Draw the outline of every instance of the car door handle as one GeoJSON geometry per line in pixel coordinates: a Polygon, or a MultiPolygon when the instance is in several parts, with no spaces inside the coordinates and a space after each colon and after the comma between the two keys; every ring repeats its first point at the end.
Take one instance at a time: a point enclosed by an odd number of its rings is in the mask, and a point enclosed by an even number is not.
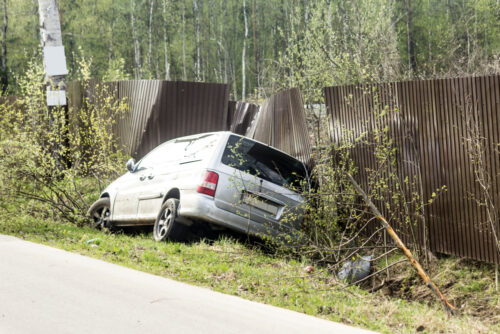
{"type": "Polygon", "coordinates": [[[146,179],[146,175],[143,175],[139,177],[139,179],[140,181],[144,181],[146,179]]]}
{"type": "Polygon", "coordinates": [[[146,177],[149,179],[153,179],[155,176],[152,174],[150,174],[146,177]]]}

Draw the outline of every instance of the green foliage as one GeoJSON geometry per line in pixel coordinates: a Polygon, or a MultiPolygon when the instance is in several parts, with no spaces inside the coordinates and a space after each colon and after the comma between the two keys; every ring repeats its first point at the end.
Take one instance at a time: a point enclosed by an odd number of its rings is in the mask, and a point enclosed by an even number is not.
{"type": "Polygon", "coordinates": [[[106,81],[130,80],[130,76],[126,71],[126,67],[125,60],[122,58],[118,58],[116,59],[112,59],[106,72],[103,76],[103,80],[106,81]]]}
{"type": "Polygon", "coordinates": [[[4,201],[18,203],[18,212],[29,209],[33,213],[62,218],[75,223],[82,223],[88,206],[97,195],[93,192],[97,187],[96,183],[116,177],[122,168],[125,156],[117,149],[111,132],[113,123],[122,114],[126,107],[124,101],[112,101],[105,87],[99,90],[93,102],[84,99],[81,110],[71,110],[67,111],[63,108],[52,108],[48,110],[45,104],[44,89],[44,74],[40,65],[32,62],[25,76],[21,76],[18,80],[22,94],[16,103],[8,103],[0,106],[0,159],[2,166],[0,173],[0,198],[4,201]],[[94,180],[84,177],[89,175],[94,176],[94,180]]]}
{"type": "Polygon", "coordinates": [[[356,169],[350,154],[354,146],[350,141],[345,141],[340,144],[329,147],[317,152],[314,160],[318,162],[314,167],[311,177],[315,185],[310,193],[303,193],[306,200],[306,216],[302,225],[305,239],[304,246],[311,256],[319,261],[334,264],[339,262],[352,251],[345,249],[351,247],[355,237],[362,229],[363,223],[357,196],[348,178],[348,174],[356,175],[356,169]]]}
{"type": "MultiPolygon", "coordinates": [[[[255,93],[253,100],[259,100],[283,87],[299,86],[305,94],[307,103],[320,103],[322,98],[321,87],[328,85],[342,85],[370,80],[379,81],[401,80],[410,77],[429,77],[478,73],[498,73],[500,66],[500,39],[499,2],[495,0],[466,0],[462,1],[418,0],[405,1],[363,0],[358,1],[336,0],[321,1],[275,0],[267,1],[255,0],[247,2],[246,11],[249,33],[246,43],[246,71],[247,91],[255,93]],[[408,38],[415,43],[416,70],[411,72],[408,63],[408,38]],[[412,4],[409,17],[407,4],[412,4]]],[[[170,77],[175,80],[182,80],[185,65],[187,80],[230,83],[233,100],[241,96],[242,76],[242,50],[244,43],[244,23],[242,2],[237,0],[196,0],[199,12],[194,11],[194,1],[154,0],[151,18],[151,1],[141,0],[115,1],[111,0],[59,0],[63,38],[71,74],[79,67],[78,58],[84,55],[93,57],[92,76],[101,79],[164,79],[166,74],[165,59],[170,67],[170,77]],[[139,45],[139,71],[135,70],[133,34],[131,20],[132,4],[135,4],[135,32],[139,45]],[[195,77],[198,48],[200,52],[200,78],[195,77]],[[197,46],[196,26],[198,20],[200,29],[197,46]],[[151,53],[149,46],[151,36],[151,53]]],[[[11,83],[10,92],[17,91],[16,77],[26,72],[28,60],[39,53],[39,20],[36,0],[7,0],[7,12],[9,19],[7,34],[7,64],[11,83]]]]}
{"type": "Polygon", "coordinates": [[[349,84],[363,82],[367,80],[386,81],[396,79],[399,73],[399,58],[396,45],[396,35],[391,22],[391,9],[387,1],[374,1],[341,2],[338,7],[332,3],[318,1],[310,2],[303,6],[296,6],[289,14],[290,29],[287,33],[282,31],[283,38],[287,41],[286,47],[280,54],[279,62],[282,73],[277,77],[279,82],[288,87],[299,86],[305,95],[308,103],[317,103],[322,101],[322,88],[326,86],[349,84]]]}

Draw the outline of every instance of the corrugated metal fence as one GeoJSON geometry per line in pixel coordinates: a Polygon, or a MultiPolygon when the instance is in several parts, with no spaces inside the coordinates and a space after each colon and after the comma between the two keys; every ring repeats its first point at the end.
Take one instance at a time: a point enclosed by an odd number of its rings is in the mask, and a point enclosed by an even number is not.
{"type": "MultiPolygon", "coordinates": [[[[467,129],[466,112],[473,116],[485,144],[485,167],[492,179],[492,192],[496,208],[500,208],[500,157],[499,153],[500,133],[500,76],[489,76],[436,80],[401,82],[376,85],[325,87],[327,109],[335,125],[333,140],[338,142],[343,134],[341,128],[352,130],[352,139],[364,133],[370,137],[373,133],[375,122],[374,112],[387,111],[383,126],[388,126],[397,151],[397,173],[403,177],[407,176],[411,178],[417,174],[421,174],[424,198],[428,199],[437,188],[446,185],[447,189],[426,210],[425,219],[428,229],[431,250],[494,263],[500,263],[500,255],[497,250],[491,228],[487,222],[486,210],[472,198],[481,196],[479,185],[475,181],[474,170],[466,145],[467,129]]],[[[361,144],[353,151],[353,156],[360,170],[359,179],[368,188],[365,169],[375,167],[372,148],[361,144]]],[[[422,241],[423,226],[416,226],[417,240],[422,241]]],[[[500,231],[500,223],[496,221],[496,232],[500,231]]]]}
{"type": "Polygon", "coordinates": [[[68,84],[68,98],[70,109],[79,110],[82,106],[82,97],[88,98],[90,103],[99,103],[96,90],[105,91],[105,95],[111,95],[118,100],[124,100],[128,105],[128,111],[117,120],[114,132],[119,143],[127,153],[139,159],[150,150],[164,141],[181,136],[204,132],[224,130],[226,126],[229,86],[224,84],[214,84],[186,82],[176,82],[156,80],[145,80],[123,81],[102,83],[95,80],[84,83],[72,82],[68,84]]]}
{"type": "Polygon", "coordinates": [[[300,90],[295,87],[272,96],[263,103],[257,116],[247,132],[247,136],[268,144],[290,154],[300,160],[309,165],[311,164],[311,149],[303,102],[300,90]]]}
{"type": "Polygon", "coordinates": [[[71,82],[67,85],[70,110],[79,110],[82,106],[83,98],[87,98],[89,102],[98,105],[102,99],[98,98],[103,91],[114,99],[126,101],[129,106],[128,111],[124,116],[117,120],[114,132],[119,143],[127,153],[139,159],[158,144],[173,138],[197,133],[228,130],[250,137],[277,148],[307,163],[309,162],[311,149],[301,95],[299,89],[291,89],[270,97],[261,107],[256,105],[238,101],[229,101],[229,86],[225,84],[147,80],[123,81],[101,83],[95,79],[85,83],[71,82]]]}

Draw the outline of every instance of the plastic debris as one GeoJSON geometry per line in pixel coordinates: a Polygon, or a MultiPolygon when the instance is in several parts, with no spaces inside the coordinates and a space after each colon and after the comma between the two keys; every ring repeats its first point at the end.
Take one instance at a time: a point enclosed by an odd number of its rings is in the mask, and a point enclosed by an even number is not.
{"type": "Polygon", "coordinates": [[[358,260],[354,261],[348,261],[344,263],[342,267],[339,271],[337,275],[340,280],[346,281],[350,283],[359,281],[369,275],[371,267],[371,263],[372,255],[368,256],[361,256],[358,260]]]}

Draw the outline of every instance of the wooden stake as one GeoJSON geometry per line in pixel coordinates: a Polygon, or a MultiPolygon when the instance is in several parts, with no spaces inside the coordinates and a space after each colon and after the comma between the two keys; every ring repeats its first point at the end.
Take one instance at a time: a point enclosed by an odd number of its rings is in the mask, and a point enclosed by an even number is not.
{"type": "Polygon", "coordinates": [[[383,226],[387,232],[392,238],[403,252],[408,258],[413,266],[416,270],[419,275],[436,296],[440,299],[443,305],[447,311],[453,314],[456,310],[454,306],[450,304],[444,296],[423,269],[419,262],[414,258],[411,252],[404,244],[393,229],[382,215],[381,213],[363,190],[349,173],[346,174],[357,191],[363,198],[366,203],[370,208],[374,215],[382,222],[383,226]]]}

